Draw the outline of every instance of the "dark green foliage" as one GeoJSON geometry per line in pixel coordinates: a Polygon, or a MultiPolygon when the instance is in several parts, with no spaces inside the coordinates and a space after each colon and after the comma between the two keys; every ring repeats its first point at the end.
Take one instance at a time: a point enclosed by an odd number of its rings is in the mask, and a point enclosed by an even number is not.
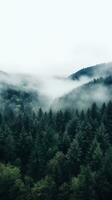
{"type": "MultiPolygon", "coordinates": [[[[41,108],[35,112],[31,109],[26,109],[22,108],[16,112],[6,104],[4,110],[0,110],[0,186],[0,200],[103,200],[112,200],[112,102],[108,102],[110,103],[104,104],[100,107],[94,103],[88,110],[84,111],[77,110],[73,112],[69,111],[59,111],[55,113],[51,110],[48,112],[44,112],[41,108]]],[[[109,78],[107,82],[111,82],[109,78]]]]}
{"type": "Polygon", "coordinates": [[[32,189],[32,199],[35,200],[39,199],[40,200],[53,200],[53,199],[55,200],[56,196],[56,185],[53,179],[52,178],[47,176],[48,177],[46,177],[40,181],[36,184],[34,186],[32,189]]]}
{"type": "Polygon", "coordinates": [[[9,165],[0,164],[0,199],[3,200],[27,200],[31,198],[29,198],[30,196],[29,191],[27,191],[27,185],[26,187],[21,177],[20,170],[16,167],[9,165]]]}
{"type": "Polygon", "coordinates": [[[70,200],[75,200],[73,199],[80,200],[94,200],[95,198],[94,182],[94,176],[91,171],[89,167],[85,167],[87,168],[82,168],[80,173],[77,177],[73,178],[71,185],[72,189],[72,194],[70,198],[70,200]]]}

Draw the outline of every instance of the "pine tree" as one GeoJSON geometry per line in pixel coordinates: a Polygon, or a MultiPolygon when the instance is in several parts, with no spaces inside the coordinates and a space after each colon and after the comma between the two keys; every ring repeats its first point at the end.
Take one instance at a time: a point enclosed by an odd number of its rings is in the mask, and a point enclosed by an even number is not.
{"type": "Polygon", "coordinates": [[[78,177],[73,178],[72,181],[71,185],[72,189],[72,194],[70,198],[70,200],[75,200],[73,199],[80,200],[93,200],[97,198],[95,198],[94,183],[94,176],[91,171],[89,167],[85,167],[87,168],[82,168],[80,174],[79,173],[78,177]]]}
{"type": "Polygon", "coordinates": [[[50,177],[48,176],[46,177],[40,181],[36,183],[32,189],[32,194],[33,200],[38,200],[36,199],[41,200],[53,200],[53,199],[55,200],[56,198],[56,186],[54,180],[50,177]]]}
{"type": "Polygon", "coordinates": [[[74,138],[73,142],[72,142],[67,154],[67,157],[69,165],[69,170],[72,177],[74,175],[75,176],[79,173],[81,161],[81,149],[77,140],[75,139],[74,138]]]}

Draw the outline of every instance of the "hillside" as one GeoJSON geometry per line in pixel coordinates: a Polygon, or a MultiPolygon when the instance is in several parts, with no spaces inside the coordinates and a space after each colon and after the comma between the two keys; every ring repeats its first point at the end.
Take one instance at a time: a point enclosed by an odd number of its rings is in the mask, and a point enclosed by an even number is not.
{"type": "MultiPolygon", "coordinates": [[[[37,79],[27,76],[13,76],[2,74],[0,81],[0,200],[83,200],[112,200],[112,101],[108,101],[112,98],[112,76],[109,76],[95,79],[74,89],[66,95],[56,100],[53,105],[53,109],[57,107],[57,111],[49,110],[46,96],[42,95],[41,91],[41,87],[37,79]]],[[[74,85],[77,81],[72,81],[74,85]]]]}
{"type": "Polygon", "coordinates": [[[36,80],[31,77],[32,76],[22,75],[8,74],[4,72],[0,72],[0,109],[4,110],[7,109],[12,110],[17,113],[19,111],[24,109],[38,110],[41,106],[44,110],[47,106],[46,104],[47,100],[47,97],[41,93],[40,89],[40,85],[39,81],[36,80]]]}
{"type": "Polygon", "coordinates": [[[68,108],[72,109],[73,108],[81,108],[79,109],[90,107],[93,102],[98,102],[96,103],[100,104],[104,102],[108,102],[111,99],[112,95],[112,63],[108,63],[106,64],[102,64],[91,67],[85,68],[73,74],[67,79],[62,80],[54,79],[44,80],[46,79],[41,80],[35,76],[33,76],[22,74],[10,74],[0,71],[0,109],[10,109],[15,112],[19,112],[17,111],[23,109],[29,109],[38,110],[40,107],[45,110],[49,110],[50,105],[53,110],[68,108]],[[57,96],[59,98],[53,98],[53,96],[57,96]]]}
{"type": "Polygon", "coordinates": [[[90,67],[86,67],[80,70],[75,73],[71,74],[68,78],[74,80],[79,80],[83,77],[94,78],[105,77],[110,75],[111,73],[112,75],[112,63],[110,62],[111,63],[106,63],[100,64],[93,66],[90,67]]]}
{"type": "Polygon", "coordinates": [[[54,102],[56,109],[75,109],[80,108],[78,109],[83,109],[87,108],[92,105],[92,103],[96,102],[98,104],[102,104],[103,102],[107,102],[112,99],[112,76],[109,76],[105,78],[94,79],[94,80],[89,82],[89,83],[83,85],[71,91],[71,92],[64,96],[58,99],[54,102]]]}

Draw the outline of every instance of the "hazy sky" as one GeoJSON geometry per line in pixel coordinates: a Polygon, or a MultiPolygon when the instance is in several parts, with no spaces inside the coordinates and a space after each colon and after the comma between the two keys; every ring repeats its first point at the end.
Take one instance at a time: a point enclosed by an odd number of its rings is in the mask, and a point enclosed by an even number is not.
{"type": "Polygon", "coordinates": [[[82,66],[87,66],[102,62],[112,61],[112,54],[111,56],[112,48],[112,0],[0,0],[0,70],[19,72],[22,72],[42,74],[42,73],[47,74],[66,75],[76,70],[82,66]]]}

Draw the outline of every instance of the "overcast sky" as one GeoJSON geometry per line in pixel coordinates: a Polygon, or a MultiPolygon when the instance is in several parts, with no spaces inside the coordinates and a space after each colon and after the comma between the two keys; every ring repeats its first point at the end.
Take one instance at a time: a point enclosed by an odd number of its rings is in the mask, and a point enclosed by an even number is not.
{"type": "Polygon", "coordinates": [[[112,0],[0,0],[0,70],[19,72],[34,73],[47,75],[50,74],[54,74],[62,76],[67,75],[74,71],[83,66],[87,66],[102,62],[112,61],[112,54],[111,56],[112,48],[112,0]]]}

